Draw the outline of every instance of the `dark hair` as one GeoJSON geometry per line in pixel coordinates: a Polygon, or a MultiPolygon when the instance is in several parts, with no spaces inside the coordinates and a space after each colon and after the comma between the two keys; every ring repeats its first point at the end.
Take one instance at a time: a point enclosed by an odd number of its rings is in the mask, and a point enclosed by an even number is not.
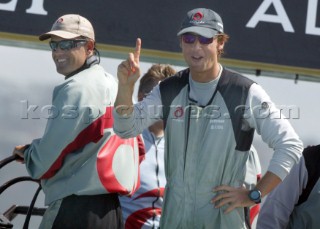
{"type": "Polygon", "coordinates": [[[152,91],[153,87],[155,86],[161,81],[166,78],[175,74],[176,72],[174,68],[167,64],[153,64],[148,70],[142,77],[140,81],[140,83],[138,91],[138,99],[141,100],[148,94],[152,91]]]}

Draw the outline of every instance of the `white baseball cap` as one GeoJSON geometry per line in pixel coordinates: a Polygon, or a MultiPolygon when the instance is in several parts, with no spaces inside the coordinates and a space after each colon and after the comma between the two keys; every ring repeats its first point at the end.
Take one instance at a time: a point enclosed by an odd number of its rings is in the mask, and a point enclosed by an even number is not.
{"type": "Polygon", "coordinates": [[[50,31],[39,36],[39,40],[43,41],[44,40],[51,38],[52,34],[62,38],[67,39],[72,39],[77,37],[82,36],[95,40],[95,37],[94,30],[91,23],[85,18],[79,15],[73,14],[69,14],[62,16],[56,20],[52,27],[50,31]]]}

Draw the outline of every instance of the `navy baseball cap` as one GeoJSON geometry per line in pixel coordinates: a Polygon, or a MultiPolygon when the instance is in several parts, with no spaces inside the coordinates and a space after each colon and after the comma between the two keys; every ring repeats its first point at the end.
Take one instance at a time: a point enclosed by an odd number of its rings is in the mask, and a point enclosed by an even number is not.
{"type": "Polygon", "coordinates": [[[212,10],[204,8],[198,8],[192,10],[187,13],[187,16],[183,21],[181,25],[180,30],[177,35],[179,36],[185,33],[194,33],[202,36],[207,38],[211,38],[215,36],[220,33],[223,33],[223,23],[221,17],[217,13],[212,10]]]}

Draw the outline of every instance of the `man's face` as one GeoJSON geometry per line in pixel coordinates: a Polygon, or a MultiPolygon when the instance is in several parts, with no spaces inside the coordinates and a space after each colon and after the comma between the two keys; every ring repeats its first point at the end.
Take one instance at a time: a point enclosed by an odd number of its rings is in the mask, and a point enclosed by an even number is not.
{"type": "MultiPolygon", "coordinates": [[[[69,49],[62,50],[69,44],[65,43],[61,44],[57,43],[56,42],[67,40],[57,36],[52,36],[51,38],[51,42],[55,43],[57,46],[57,48],[52,50],[52,57],[56,66],[57,72],[65,76],[80,68],[85,62],[87,58],[87,42],[83,41],[84,42],[77,42],[75,46],[69,49]]],[[[73,40],[79,40],[82,38],[76,38],[73,40]]]]}
{"type": "Polygon", "coordinates": [[[201,72],[210,71],[215,66],[218,64],[218,50],[224,49],[223,48],[223,43],[218,44],[218,39],[214,38],[211,43],[206,43],[202,44],[199,40],[200,38],[202,42],[202,38],[200,37],[196,34],[191,34],[191,35],[196,37],[196,39],[191,39],[191,41],[195,40],[192,44],[189,39],[184,39],[183,34],[181,37],[181,46],[183,55],[186,62],[192,71],[197,72],[201,72]]]}

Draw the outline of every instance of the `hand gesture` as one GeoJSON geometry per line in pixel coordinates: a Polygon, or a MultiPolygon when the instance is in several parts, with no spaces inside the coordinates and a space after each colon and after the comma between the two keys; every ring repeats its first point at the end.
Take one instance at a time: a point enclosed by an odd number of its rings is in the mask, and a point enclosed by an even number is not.
{"type": "Polygon", "coordinates": [[[141,39],[137,37],[136,44],[136,45],[134,53],[129,53],[128,59],[124,61],[118,66],[118,70],[117,74],[119,82],[122,85],[133,86],[140,76],[140,67],[139,63],[140,59],[141,43],[141,39]]]}

